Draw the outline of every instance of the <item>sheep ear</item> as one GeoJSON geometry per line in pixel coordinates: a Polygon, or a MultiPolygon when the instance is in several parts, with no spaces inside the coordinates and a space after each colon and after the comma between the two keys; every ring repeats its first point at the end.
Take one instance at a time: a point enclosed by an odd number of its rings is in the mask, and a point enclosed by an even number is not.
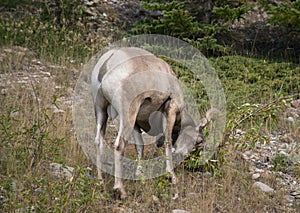
{"type": "Polygon", "coordinates": [[[204,119],[201,119],[199,124],[196,128],[196,131],[201,132],[202,132],[202,131],[206,126],[208,124],[208,120],[206,118],[202,118],[204,119]]]}

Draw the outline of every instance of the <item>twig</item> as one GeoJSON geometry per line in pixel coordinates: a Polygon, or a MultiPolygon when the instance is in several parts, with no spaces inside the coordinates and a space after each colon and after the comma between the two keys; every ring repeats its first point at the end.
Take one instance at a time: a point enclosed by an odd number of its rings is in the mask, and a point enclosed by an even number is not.
{"type": "Polygon", "coordinates": [[[276,99],[271,102],[264,105],[248,115],[244,117],[235,124],[228,133],[225,133],[222,144],[221,143],[220,147],[224,145],[225,143],[225,142],[237,127],[239,126],[244,122],[255,115],[256,114],[280,102],[283,100],[285,100],[293,98],[298,96],[299,97],[300,97],[300,93],[298,94],[294,94],[286,96],[279,98],[276,99]]]}

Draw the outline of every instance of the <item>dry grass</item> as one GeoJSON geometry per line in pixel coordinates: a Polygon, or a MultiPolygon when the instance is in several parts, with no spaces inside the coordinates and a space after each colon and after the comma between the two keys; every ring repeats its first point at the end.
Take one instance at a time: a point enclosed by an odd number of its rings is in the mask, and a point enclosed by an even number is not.
{"type": "MultiPolygon", "coordinates": [[[[7,85],[5,94],[0,96],[1,118],[2,131],[0,149],[1,170],[0,175],[0,208],[2,212],[13,212],[20,211],[29,212],[34,210],[38,212],[170,212],[174,209],[182,209],[194,212],[298,212],[287,207],[284,189],[277,188],[275,177],[271,175],[262,176],[262,181],[275,189],[275,193],[270,194],[251,189],[253,181],[249,172],[249,165],[241,157],[238,152],[229,145],[223,148],[228,153],[223,156],[226,160],[222,165],[218,165],[217,170],[212,173],[199,170],[190,170],[181,165],[175,169],[179,179],[179,185],[180,197],[176,200],[172,200],[173,189],[168,175],[144,181],[124,180],[129,195],[128,199],[121,201],[115,198],[112,188],[114,179],[111,175],[105,175],[105,185],[101,187],[95,178],[96,174],[95,168],[85,156],[76,142],[73,130],[71,108],[63,108],[65,113],[53,113],[55,97],[63,97],[70,96],[67,88],[74,84],[74,78],[70,78],[70,82],[64,83],[65,71],[53,68],[49,70],[54,78],[32,80],[28,85],[14,83],[7,85]],[[72,180],[58,179],[49,174],[48,169],[50,162],[56,162],[75,167],[76,171],[72,180]],[[54,89],[55,82],[64,88],[62,89],[54,89]],[[41,141],[37,140],[41,135],[41,141]],[[33,154],[37,150],[38,155],[33,154]]],[[[19,76],[15,74],[20,71],[26,58],[13,55],[2,61],[2,73],[8,74],[9,81],[14,82],[19,76]]],[[[292,130],[299,133],[299,127],[292,130]]],[[[27,75],[29,71],[23,73],[27,75]]]]}

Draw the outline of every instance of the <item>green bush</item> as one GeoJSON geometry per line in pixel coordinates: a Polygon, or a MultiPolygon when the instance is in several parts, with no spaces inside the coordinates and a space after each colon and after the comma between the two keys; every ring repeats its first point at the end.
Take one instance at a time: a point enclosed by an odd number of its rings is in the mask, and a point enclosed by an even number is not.
{"type": "Polygon", "coordinates": [[[261,3],[266,9],[267,13],[271,15],[270,19],[269,17],[267,21],[274,24],[278,24],[288,28],[296,30],[300,30],[300,0],[290,1],[292,0],[281,1],[278,5],[269,4],[268,1],[261,1],[261,3]]]}
{"type": "Polygon", "coordinates": [[[194,35],[194,34],[198,32],[198,25],[194,18],[185,7],[185,2],[171,1],[172,2],[164,1],[159,1],[164,3],[151,2],[151,3],[143,1],[142,4],[143,7],[149,10],[156,11],[161,11],[162,15],[155,19],[146,19],[142,22],[136,25],[131,31],[136,34],[141,33],[153,33],[171,35],[180,38],[190,37],[194,35]]]}
{"type": "MultiPolygon", "coordinates": [[[[239,5],[235,7],[229,6],[230,1],[226,1],[222,3],[216,2],[213,11],[205,11],[205,8],[195,9],[195,6],[191,5],[189,1],[170,1],[172,2],[161,0],[159,1],[155,0],[151,1],[142,1],[142,6],[147,9],[153,11],[157,11],[162,14],[154,18],[147,18],[133,27],[131,32],[135,34],[146,33],[167,34],[185,40],[206,53],[215,52],[228,53],[228,48],[223,45],[219,44],[216,38],[216,35],[221,32],[228,29],[229,24],[231,24],[236,20],[242,19],[241,16],[253,8],[251,6],[239,5]],[[208,20],[203,19],[204,16],[208,16],[208,20]]],[[[196,6],[200,8],[200,5],[196,6]]]]}
{"type": "Polygon", "coordinates": [[[58,149],[64,140],[63,138],[51,137],[50,127],[55,129],[55,125],[44,109],[37,113],[36,118],[31,124],[21,124],[24,122],[11,116],[15,113],[19,113],[19,111],[14,109],[7,109],[0,114],[0,138],[1,156],[6,156],[0,158],[1,166],[1,171],[2,175],[13,174],[17,176],[32,170],[44,159],[51,153],[55,156],[58,149]]]}

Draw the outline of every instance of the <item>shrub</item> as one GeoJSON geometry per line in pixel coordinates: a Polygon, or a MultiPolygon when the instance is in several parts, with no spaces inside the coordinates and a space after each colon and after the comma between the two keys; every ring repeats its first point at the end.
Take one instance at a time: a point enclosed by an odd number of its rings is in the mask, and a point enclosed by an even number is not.
{"type": "Polygon", "coordinates": [[[272,23],[273,24],[278,24],[291,29],[296,30],[300,30],[300,0],[290,1],[292,0],[283,1],[276,5],[271,4],[264,0],[265,1],[261,1],[261,3],[265,8],[267,12],[267,13],[271,15],[269,19],[268,17],[268,22],[272,23]]]}
{"type": "Polygon", "coordinates": [[[190,37],[194,35],[198,32],[199,28],[198,29],[198,24],[195,20],[195,17],[191,16],[189,12],[185,6],[185,2],[171,1],[173,2],[164,1],[159,1],[164,3],[151,2],[151,3],[144,1],[143,0],[142,5],[143,7],[149,10],[157,11],[161,11],[161,15],[157,18],[153,19],[146,19],[140,23],[135,26],[132,30],[133,33],[150,33],[165,34],[173,36],[180,38],[190,37]]]}
{"type": "Polygon", "coordinates": [[[154,17],[147,18],[133,27],[131,31],[135,34],[142,33],[150,33],[165,34],[180,38],[185,40],[208,54],[217,52],[224,53],[228,53],[228,47],[218,44],[216,37],[217,34],[224,30],[228,29],[229,25],[235,21],[242,18],[242,15],[249,11],[252,7],[251,6],[239,5],[235,7],[228,6],[229,1],[215,3],[215,6],[213,10],[203,8],[201,4],[192,5],[189,1],[170,1],[172,2],[161,0],[160,1],[154,0],[152,1],[142,1],[142,6],[147,9],[153,11],[158,11],[161,15],[154,17]],[[196,6],[202,9],[195,9],[196,6]],[[209,18],[202,18],[207,17],[209,18]]]}

